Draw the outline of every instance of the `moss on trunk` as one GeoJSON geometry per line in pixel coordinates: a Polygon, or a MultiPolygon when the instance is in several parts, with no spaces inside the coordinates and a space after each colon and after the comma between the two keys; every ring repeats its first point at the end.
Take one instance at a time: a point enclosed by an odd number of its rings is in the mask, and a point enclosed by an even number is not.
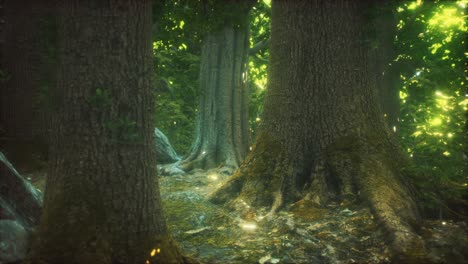
{"type": "Polygon", "coordinates": [[[400,171],[406,160],[392,134],[386,127],[383,114],[378,104],[377,89],[373,72],[370,68],[369,50],[360,40],[367,37],[363,30],[368,22],[362,11],[369,7],[367,1],[296,1],[292,3],[285,1],[272,2],[272,29],[269,85],[265,98],[264,115],[255,146],[233,177],[211,195],[211,201],[225,203],[235,208],[241,200],[254,207],[268,207],[271,214],[283,205],[303,199],[306,203],[313,202],[322,207],[331,202],[354,202],[371,208],[377,220],[389,234],[389,242],[393,247],[395,258],[411,261],[424,261],[424,245],[416,232],[421,221],[413,192],[400,171]]]}

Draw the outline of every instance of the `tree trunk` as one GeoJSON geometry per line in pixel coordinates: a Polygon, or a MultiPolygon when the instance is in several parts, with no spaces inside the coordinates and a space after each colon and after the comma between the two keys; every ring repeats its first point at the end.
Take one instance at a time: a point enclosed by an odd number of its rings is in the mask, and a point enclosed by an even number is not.
{"type": "Polygon", "coordinates": [[[378,8],[377,15],[373,20],[376,39],[375,38],[376,46],[373,50],[375,61],[375,67],[377,82],[378,94],[378,98],[383,111],[386,123],[389,129],[396,133],[399,131],[400,100],[399,97],[399,75],[396,69],[393,61],[396,57],[396,51],[394,43],[396,34],[396,29],[397,23],[393,12],[396,8],[394,3],[379,1],[375,8],[378,8]]]}
{"type": "Polygon", "coordinates": [[[181,164],[185,171],[196,167],[206,169],[221,166],[225,167],[228,172],[238,167],[248,151],[249,142],[248,109],[249,92],[247,82],[247,61],[249,49],[248,18],[248,8],[241,8],[235,16],[226,18],[222,27],[206,34],[203,40],[199,83],[201,92],[196,138],[188,156],[181,164]]]}
{"type": "Polygon", "coordinates": [[[53,1],[6,0],[4,10],[5,22],[2,32],[4,41],[1,46],[2,55],[0,68],[8,77],[2,83],[1,95],[0,122],[3,126],[5,137],[12,138],[16,140],[33,140],[46,142],[47,138],[48,124],[47,114],[43,106],[42,97],[45,90],[52,82],[51,70],[53,66],[53,60],[50,53],[52,44],[50,31],[53,26],[54,14],[53,1]]]}
{"type": "Polygon", "coordinates": [[[385,124],[378,102],[374,71],[370,67],[370,55],[364,41],[364,28],[366,22],[362,12],[367,7],[363,1],[273,1],[272,12],[272,31],[269,81],[265,101],[263,121],[254,147],[240,167],[229,180],[211,195],[212,202],[235,204],[243,201],[255,207],[269,207],[272,215],[285,201],[292,202],[305,197],[323,205],[331,200],[353,200],[357,198],[368,203],[377,217],[392,235],[392,241],[396,254],[415,255],[421,252],[422,245],[414,230],[420,220],[415,201],[399,170],[406,160],[385,124]]]}
{"type": "Polygon", "coordinates": [[[57,89],[53,91],[56,109],[55,126],[52,132],[50,158],[43,214],[29,263],[145,263],[146,259],[153,263],[184,263],[185,259],[181,255],[169,236],[161,206],[155,156],[154,121],[151,117],[154,110],[154,100],[151,77],[153,73],[151,29],[151,0],[117,1],[70,1],[59,4],[59,53],[57,89]]]}

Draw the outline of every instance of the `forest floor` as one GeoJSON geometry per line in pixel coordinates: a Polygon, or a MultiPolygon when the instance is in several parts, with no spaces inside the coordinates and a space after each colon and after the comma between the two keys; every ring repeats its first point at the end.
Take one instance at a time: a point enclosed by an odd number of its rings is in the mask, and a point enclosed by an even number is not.
{"type": "MultiPolygon", "coordinates": [[[[196,170],[189,174],[164,177],[160,177],[161,191],[168,225],[174,237],[178,241],[185,253],[204,263],[388,263],[390,258],[389,249],[385,244],[386,236],[376,224],[371,213],[367,208],[351,204],[331,204],[323,208],[318,207],[310,203],[302,201],[291,204],[271,218],[265,217],[266,211],[256,211],[245,204],[239,204],[240,210],[234,212],[208,202],[205,198],[227,177],[215,169],[208,171],[196,170]]],[[[426,221],[420,233],[426,243],[430,259],[435,263],[467,263],[468,228],[466,222],[454,222],[446,220],[426,221]]]]}
{"type": "MultiPolygon", "coordinates": [[[[181,247],[184,253],[204,263],[321,263],[389,263],[390,254],[388,246],[385,244],[386,236],[376,224],[371,213],[367,208],[351,204],[331,204],[326,207],[321,208],[304,201],[289,205],[271,218],[265,217],[266,211],[256,211],[245,204],[239,204],[239,210],[235,212],[207,201],[206,196],[228,176],[221,174],[218,169],[208,171],[196,170],[188,174],[160,177],[161,194],[168,224],[173,236],[181,247]]],[[[467,263],[468,227],[466,222],[454,222],[449,220],[425,221],[421,234],[426,244],[430,259],[435,263],[467,263]]],[[[45,174],[36,172],[23,174],[38,188],[44,190],[45,174]]]]}

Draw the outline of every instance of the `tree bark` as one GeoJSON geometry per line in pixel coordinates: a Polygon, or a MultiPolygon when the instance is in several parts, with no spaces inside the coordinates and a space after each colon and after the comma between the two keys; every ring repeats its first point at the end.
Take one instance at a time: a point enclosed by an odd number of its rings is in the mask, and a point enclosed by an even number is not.
{"type": "Polygon", "coordinates": [[[3,126],[5,137],[12,138],[16,140],[33,140],[46,142],[49,125],[46,112],[43,106],[41,97],[44,89],[53,83],[53,77],[51,73],[53,62],[49,50],[54,43],[49,43],[51,35],[49,31],[53,26],[51,22],[54,18],[54,1],[6,0],[3,5],[5,21],[2,21],[2,47],[1,65],[0,70],[9,77],[2,81],[0,104],[0,122],[3,126]]]}
{"type": "Polygon", "coordinates": [[[194,168],[201,168],[206,169],[221,166],[225,167],[228,173],[237,168],[247,153],[249,144],[248,107],[249,94],[247,82],[247,61],[249,50],[248,17],[248,8],[240,8],[234,17],[226,18],[222,27],[205,35],[202,46],[201,65],[199,82],[201,93],[196,135],[195,141],[187,158],[181,162],[181,166],[185,171],[194,168]]]}
{"type": "Polygon", "coordinates": [[[361,200],[368,204],[382,224],[392,235],[392,244],[396,254],[410,258],[417,258],[423,249],[422,242],[414,231],[420,220],[415,200],[399,169],[407,160],[400,150],[391,133],[386,127],[383,115],[378,105],[377,90],[369,49],[365,45],[365,32],[366,20],[362,12],[368,6],[362,1],[272,1],[272,34],[270,50],[270,67],[268,89],[266,94],[263,119],[255,145],[238,170],[217,190],[210,197],[213,202],[233,205],[243,202],[255,207],[269,207],[271,215],[286,202],[296,201],[302,198],[312,200],[322,205],[332,200],[361,200]]]}
{"type": "Polygon", "coordinates": [[[153,111],[152,76],[153,72],[151,30],[151,0],[117,1],[69,1],[59,4],[59,41],[58,84],[54,92],[54,104],[57,110],[54,119],[56,123],[51,137],[50,158],[43,213],[38,233],[28,263],[144,263],[148,260],[152,263],[182,263],[186,261],[168,234],[161,205],[156,167],[153,111]],[[154,250],[154,256],[149,255],[154,250]]]}
{"type": "Polygon", "coordinates": [[[392,11],[395,9],[394,3],[378,1],[375,8],[378,8],[377,16],[373,20],[376,40],[375,38],[376,46],[373,50],[375,61],[375,69],[378,92],[378,98],[383,111],[386,123],[389,129],[396,133],[399,131],[400,100],[399,97],[399,75],[396,69],[393,61],[396,57],[396,49],[394,44],[396,33],[397,33],[396,28],[397,23],[394,15],[392,11]]]}

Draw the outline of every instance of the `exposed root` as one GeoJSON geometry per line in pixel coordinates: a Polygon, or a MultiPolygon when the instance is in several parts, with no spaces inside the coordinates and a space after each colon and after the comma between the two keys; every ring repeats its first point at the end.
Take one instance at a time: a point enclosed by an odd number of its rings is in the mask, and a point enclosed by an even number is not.
{"type": "Polygon", "coordinates": [[[158,165],[157,170],[158,168],[158,175],[165,176],[181,175],[185,174],[185,171],[180,168],[179,165],[180,162],[175,162],[175,163],[163,165],[158,165]]]}
{"type": "Polygon", "coordinates": [[[277,191],[273,193],[274,197],[274,201],[268,214],[267,215],[268,217],[272,217],[276,212],[283,204],[283,196],[281,191],[277,191]]]}
{"type": "Polygon", "coordinates": [[[416,233],[421,221],[415,202],[405,187],[399,182],[393,171],[382,162],[371,158],[364,160],[361,164],[359,172],[362,176],[358,182],[359,188],[361,192],[362,199],[368,202],[375,216],[385,230],[388,231],[391,245],[393,250],[395,261],[396,259],[413,263],[424,262],[426,254],[423,241],[416,233]]]}
{"type": "Polygon", "coordinates": [[[426,254],[423,241],[416,232],[421,221],[414,198],[409,189],[401,179],[400,171],[389,149],[369,140],[357,140],[349,138],[331,145],[316,162],[305,197],[300,192],[294,184],[297,172],[278,144],[264,138],[254,148],[239,170],[218,189],[213,192],[209,197],[212,202],[226,204],[233,209],[238,204],[246,203],[250,206],[257,208],[268,208],[270,218],[287,201],[296,201],[302,198],[312,201],[322,206],[332,201],[361,202],[370,207],[381,226],[388,233],[389,243],[392,247],[395,260],[407,261],[416,263],[425,261],[426,254]]]}
{"type": "Polygon", "coordinates": [[[224,204],[229,202],[237,197],[241,191],[245,180],[245,175],[242,175],[238,170],[235,174],[230,177],[227,181],[208,196],[208,200],[214,203],[219,204],[224,204]]]}
{"type": "Polygon", "coordinates": [[[319,161],[313,173],[311,186],[307,198],[322,205],[332,200],[353,200],[357,198],[369,205],[381,225],[388,233],[395,258],[402,261],[419,262],[425,261],[425,251],[423,241],[415,232],[421,222],[415,202],[407,187],[400,180],[399,172],[393,164],[393,162],[382,149],[367,147],[362,143],[342,147],[332,146],[319,161]]]}
{"type": "Polygon", "coordinates": [[[271,217],[283,206],[286,200],[294,200],[300,197],[295,187],[295,177],[296,172],[284,153],[280,144],[265,135],[260,141],[256,143],[253,150],[247,157],[239,169],[221,186],[209,196],[209,200],[214,203],[227,204],[228,207],[235,208],[240,204],[245,204],[257,208],[265,208],[268,212],[267,216],[271,217]]]}

